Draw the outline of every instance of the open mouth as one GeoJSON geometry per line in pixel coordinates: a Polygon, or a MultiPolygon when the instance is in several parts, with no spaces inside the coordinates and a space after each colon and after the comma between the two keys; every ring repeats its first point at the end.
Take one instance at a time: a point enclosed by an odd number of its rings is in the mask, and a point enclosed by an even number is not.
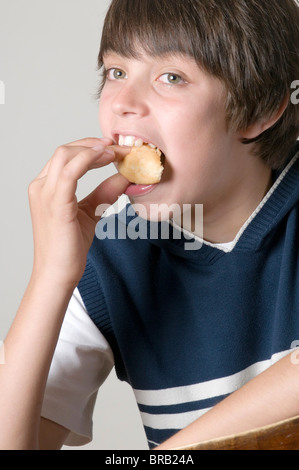
{"type": "Polygon", "coordinates": [[[157,150],[161,152],[161,162],[164,167],[165,161],[165,155],[162,151],[161,149],[160,149],[152,143],[143,141],[141,138],[133,136],[128,136],[118,135],[118,145],[121,146],[133,147],[140,148],[145,145],[147,145],[151,148],[155,150],[157,150]]]}
{"type": "Polygon", "coordinates": [[[144,141],[142,138],[131,135],[125,136],[120,134],[115,136],[115,140],[120,147],[125,147],[131,149],[129,153],[117,164],[118,171],[133,185],[140,188],[135,188],[133,192],[139,191],[142,187],[142,191],[147,191],[151,187],[155,186],[161,182],[162,176],[164,169],[165,156],[159,148],[153,143],[144,141]]]}

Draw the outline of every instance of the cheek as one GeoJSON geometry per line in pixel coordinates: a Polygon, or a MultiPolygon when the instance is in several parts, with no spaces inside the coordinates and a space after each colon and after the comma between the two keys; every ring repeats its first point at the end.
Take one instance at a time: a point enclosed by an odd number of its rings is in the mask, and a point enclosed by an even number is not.
{"type": "Polygon", "coordinates": [[[110,119],[109,118],[109,114],[108,109],[109,111],[109,106],[108,101],[103,94],[102,95],[99,102],[99,107],[98,116],[100,127],[104,136],[108,134],[110,129],[109,123],[110,119]]]}
{"type": "Polygon", "coordinates": [[[190,107],[189,112],[182,115],[180,124],[177,128],[177,137],[180,143],[180,148],[183,153],[185,159],[189,162],[191,167],[195,167],[202,164],[206,163],[220,153],[225,149],[227,140],[229,137],[226,124],[225,115],[221,106],[211,100],[198,108],[190,107]]]}
{"type": "Polygon", "coordinates": [[[180,103],[180,106],[175,107],[168,112],[167,117],[164,121],[163,126],[168,135],[172,134],[174,140],[178,145],[182,145],[189,148],[195,145],[200,146],[214,140],[219,134],[223,134],[226,130],[225,115],[222,103],[213,97],[205,97],[203,96],[196,96],[188,100],[184,104],[180,103]]]}
{"type": "Polygon", "coordinates": [[[230,139],[226,129],[225,117],[220,108],[212,103],[208,106],[203,106],[199,109],[194,109],[191,105],[188,112],[181,112],[180,119],[176,124],[176,129],[168,149],[169,153],[169,162],[172,180],[173,178],[178,182],[185,181],[185,191],[193,190],[200,184],[202,190],[205,185],[206,181],[213,181],[218,173],[222,171],[221,167],[225,164],[225,155],[230,151],[230,139]]]}

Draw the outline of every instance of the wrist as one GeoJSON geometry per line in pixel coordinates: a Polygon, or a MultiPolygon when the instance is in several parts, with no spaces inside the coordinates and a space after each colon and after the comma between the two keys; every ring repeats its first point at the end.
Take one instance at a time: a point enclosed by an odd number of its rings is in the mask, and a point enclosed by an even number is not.
{"type": "Polygon", "coordinates": [[[84,272],[84,269],[81,274],[75,275],[70,275],[63,269],[53,269],[50,267],[43,266],[39,266],[34,263],[32,271],[30,280],[30,284],[35,286],[46,287],[47,290],[63,294],[71,294],[77,286],[84,272]]]}
{"type": "Polygon", "coordinates": [[[76,280],[62,279],[60,277],[56,276],[48,271],[40,270],[34,268],[32,272],[28,287],[29,292],[41,292],[45,297],[50,298],[53,296],[57,299],[68,299],[72,296],[73,292],[76,287],[78,283],[76,280]]]}

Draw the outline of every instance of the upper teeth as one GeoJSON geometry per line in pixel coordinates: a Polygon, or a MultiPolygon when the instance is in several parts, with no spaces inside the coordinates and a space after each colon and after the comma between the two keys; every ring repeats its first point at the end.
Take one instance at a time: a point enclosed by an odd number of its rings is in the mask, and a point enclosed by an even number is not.
{"type": "MultiPolygon", "coordinates": [[[[132,146],[138,147],[142,147],[142,146],[144,143],[142,139],[134,136],[127,136],[119,135],[119,143],[118,141],[119,146],[125,146],[134,147],[132,146]]],[[[157,148],[154,145],[149,143],[148,145],[153,148],[157,148]]]]}

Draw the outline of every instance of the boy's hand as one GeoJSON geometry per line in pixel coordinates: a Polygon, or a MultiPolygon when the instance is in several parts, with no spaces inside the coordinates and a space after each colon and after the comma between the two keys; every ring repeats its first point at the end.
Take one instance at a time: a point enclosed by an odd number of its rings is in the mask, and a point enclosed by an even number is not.
{"type": "Polygon", "coordinates": [[[68,289],[72,289],[76,286],[83,274],[86,262],[86,257],[94,237],[96,224],[100,218],[95,215],[97,206],[101,204],[113,204],[126,189],[129,183],[125,178],[118,174],[114,175],[103,182],[90,194],[78,204],[75,194],[78,180],[91,169],[100,168],[114,161],[115,157],[114,153],[105,148],[113,142],[105,139],[88,138],[59,147],[45,167],[35,180],[29,185],[29,199],[33,225],[34,245],[34,260],[33,275],[38,277],[43,276],[47,281],[68,289]]]}

